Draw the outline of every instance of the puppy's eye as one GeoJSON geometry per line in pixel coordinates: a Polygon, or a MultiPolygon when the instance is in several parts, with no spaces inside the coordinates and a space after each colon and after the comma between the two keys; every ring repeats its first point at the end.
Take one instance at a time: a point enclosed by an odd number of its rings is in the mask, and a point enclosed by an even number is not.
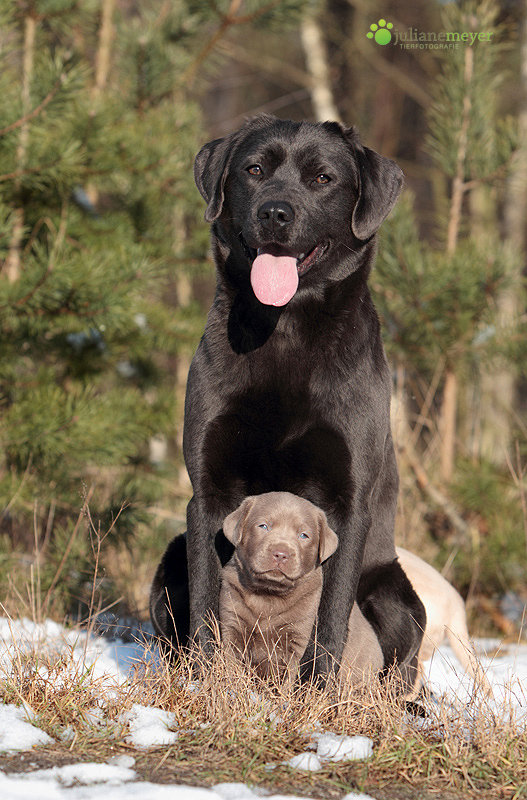
{"type": "Polygon", "coordinates": [[[269,529],[267,524],[266,523],[262,523],[258,525],[258,527],[265,531],[268,531],[269,529]]]}
{"type": "Polygon", "coordinates": [[[298,534],[298,538],[304,540],[306,540],[310,538],[307,532],[302,532],[298,534]]]}
{"type": "Polygon", "coordinates": [[[255,164],[256,165],[252,165],[247,168],[247,172],[251,175],[255,176],[259,176],[263,174],[263,170],[262,169],[259,165],[255,164]]]}
{"type": "Polygon", "coordinates": [[[328,175],[324,174],[320,174],[316,176],[315,181],[317,184],[322,185],[327,184],[331,182],[331,178],[328,175]]]}

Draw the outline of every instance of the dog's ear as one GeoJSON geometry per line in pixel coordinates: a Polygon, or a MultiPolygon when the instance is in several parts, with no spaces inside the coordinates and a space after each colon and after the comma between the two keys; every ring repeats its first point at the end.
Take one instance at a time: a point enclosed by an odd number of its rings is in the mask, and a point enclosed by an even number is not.
{"type": "Polygon", "coordinates": [[[319,563],[323,563],[328,558],[335,552],[338,546],[338,536],[329,526],[326,515],[323,511],[319,509],[319,563]]]}
{"type": "Polygon", "coordinates": [[[359,196],[352,215],[351,226],[354,235],[360,240],[367,240],[379,229],[382,223],[396,203],[404,182],[403,172],[395,162],[362,145],[360,142],[356,128],[344,129],[345,138],[353,147],[358,170],[359,196]]]}
{"type": "Polygon", "coordinates": [[[196,184],[202,196],[208,204],[205,214],[205,221],[211,223],[215,221],[221,213],[223,205],[225,184],[234,152],[239,140],[252,131],[262,128],[270,128],[277,119],[271,115],[262,113],[247,119],[240,129],[222,138],[214,140],[204,145],[195,158],[194,167],[194,176],[196,184]]]}
{"type": "Polygon", "coordinates": [[[235,547],[240,543],[242,536],[244,522],[248,514],[254,503],[255,498],[249,495],[237,509],[226,517],[223,523],[223,532],[225,536],[235,547]]]}
{"type": "Polygon", "coordinates": [[[214,140],[204,145],[197,155],[194,162],[194,176],[197,187],[208,205],[205,214],[205,222],[212,223],[219,217],[223,208],[225,184],[236,145],[241,136],[257,124],[261,124],[260,117],[255,117],[254,119],[246,121],[245,125],[239,130],[219,139],[214,140]]]}
{"type": "Polygon", "coordinates": [[[221,213],[224,199],[224,187],[233,151],[233,145],[239,133],[234,133],[223,138],[214,140],[203,146],[195,158],[194,167],[194,176],[196,184],[202,196],[208,204],[205,214],[205,219],[209,224],[216,220],[221,213]]]}

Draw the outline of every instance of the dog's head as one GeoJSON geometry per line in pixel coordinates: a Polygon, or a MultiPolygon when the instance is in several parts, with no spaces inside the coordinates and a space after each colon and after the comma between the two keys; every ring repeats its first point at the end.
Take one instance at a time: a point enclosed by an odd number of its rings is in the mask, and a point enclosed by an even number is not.
{"type": "Polygon", "coordinates": [[[396,202],[403,183],[403,173],[394,162],[363,146],[355,128],[346,128],[337,123],[297,123],[265,115],[260,115],[248,121],[241,130],[205,145],[195,159],[195,177],[198,188],[208,204],[205,217],[208,222],[216,222],[216,233],[221,241],[238,250],[237,265],[245,259],[254,293],[263,305],[284,306],[294,295],[299,287],[320,279],[321,272],[332,280],[342,278],[342,263],[351,272],[359,265],[348,256],[372,238],[396,202]]]}
{"type": "Polygon", "coordinates": [[[273,492],[246,498],[238,509],[225,518],[223,529],[225,536],[236,546],[236,558],[243,570],[242,579],[249,582],[253,591],[280,591],[292,589],[299,580],[319,567],[337,549],[338,537],[329,526],[324,512],[309,501],[287,492],[273,492]]]}

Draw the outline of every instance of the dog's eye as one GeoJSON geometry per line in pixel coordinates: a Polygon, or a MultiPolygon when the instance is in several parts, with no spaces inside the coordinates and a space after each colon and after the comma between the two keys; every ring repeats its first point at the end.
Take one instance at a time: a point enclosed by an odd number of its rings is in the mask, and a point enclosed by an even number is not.
{"type": "Polygon", "coordinates": [[[331,180],[331,179],[328,175],[324,174],[320,174],[315,177],[315,182],[320,185],[328,184],[331,180]]]}
{"type": "Polygon", "coordinates": [[[269,529],[267,524],[266,523],[262,523],[257,526],[263,530],[268,531],[269,529]]]}
{"type": "Polygon", "coordinates": [[[301,532],[300,534],[299,532],[298,538],[301,539],[306,540],[304,539],[309,539],[309,535],[305,532],[301,532]]]}
{"type": "Polygon", "coordinates": [[[248,173],[255,176],[258,176],[263,174],[263,170],[262,169],[259,165],[255,164],[248,167],[247,170],[248,173]]]}

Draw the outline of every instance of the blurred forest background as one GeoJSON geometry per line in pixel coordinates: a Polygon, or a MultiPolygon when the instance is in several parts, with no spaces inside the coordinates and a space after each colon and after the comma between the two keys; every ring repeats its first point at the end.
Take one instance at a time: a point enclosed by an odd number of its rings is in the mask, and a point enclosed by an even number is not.
{"type": "Polygon", "coordinates": [[[406,175],[406,192],[382,230],[377,264],[371,280],[393,373],[393,423],[402,481],[396,540],[435,564],[467,597],[474,631],[518,635],[527,598],[527,332],[525,282],[527,203],[527,3],[523,0],[445,3],[434,0],[320,0],[0,0],[0,613],[79,621],[94,605],[107,622],[147,618],[148,589],[157,562],[169,538],[183,530],[190,489],[180,450],[186,373],[216,286],[202,202],[192,180],[192,160],[202,143],[238,128],[244,118],[262,110],[296,120],[338,119],[358,126],[365,144],[398,161],[406,175]],[[492,35],[448,49],[399,47],[394,32],[474,31],[492,35]],[[392,41],[382,46],[366,34],[381,20],[393,23],[392,41]]]}

